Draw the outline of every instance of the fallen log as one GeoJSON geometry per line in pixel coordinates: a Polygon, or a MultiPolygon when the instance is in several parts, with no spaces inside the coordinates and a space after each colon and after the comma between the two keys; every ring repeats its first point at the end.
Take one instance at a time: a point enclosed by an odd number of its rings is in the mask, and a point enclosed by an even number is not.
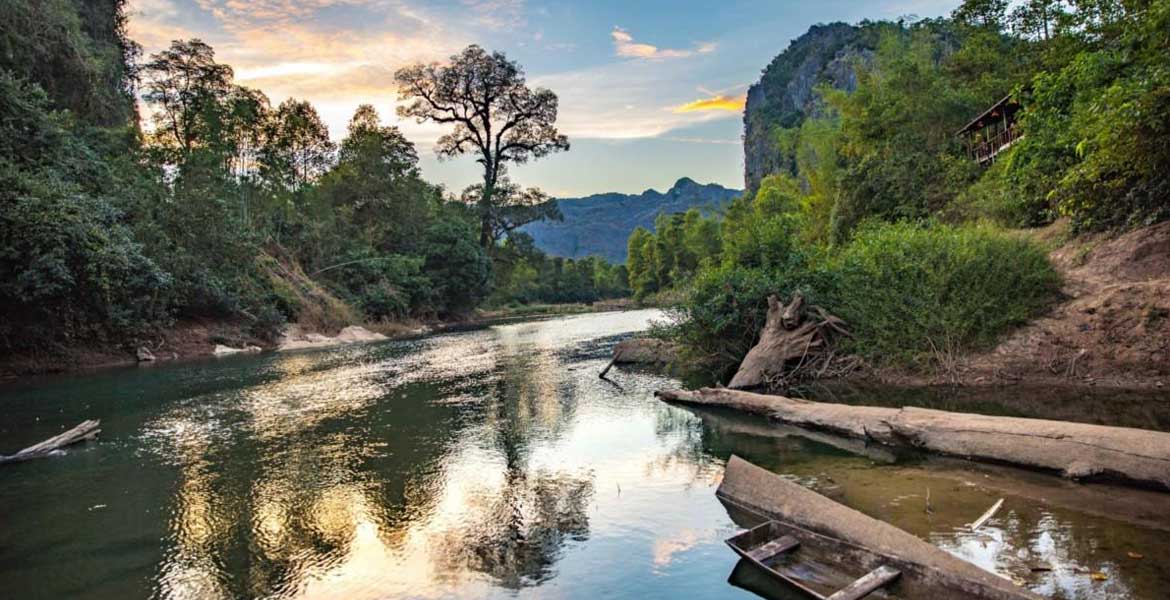
{"type": "MultiPolygon", "coordinates": [[[[956,486],[970,486],[994,497],[1008,497],[1147,528],[1170,532],[1170,494],[1153,490],[1127,489],[1105,484],[1086,485],[1050,476],[1041,472],[1022,471],[1012,466],[967,461],[959,458],[936,456],[895,466],[897,455],[894,448],[883,444],[762,419],[727,409],[693,406],[692,410],[703,422],[704,429],[721,434],[735,434],[730,437],[721,437],[717,443],[733,452],[759,452],[759,444],[753,438],[772,438],[778,440],[799,438],[830,446],[883,464],[882,476],[901,481],[926,480],[940,489],[956,486]]],[[[838,494],[850,498],[854,506],[860,508],[885,502],[885,496],[875,496],[870,485],[872,479],[864,476],[869,470],[849,470],[833,473],[832,487],[817,489],[818,493],[835,499],[838,494]]],[[[775,446],[773,451],[786,452],[786,448],[775,446]]]]}
{"type": "Polygon", "coordinates": [[[695,406],[694,410],[703,422],[705,426],[717,431],[735,434],[779,439],[796,438],[828,446],[884,464],[893,464],[897,462],[897,456],[890,448],[882,444],[868,444],[865,440],[837,435],[832,433],[778,423],[763,422],[750,416],[746,416],[720,409],[710,409],[695,406]]]}
{"type": "Polygon", "coordinates": [[[614,355],[610,362],[606,365],[600,373],[598,378],[606,379],[607,374],[611,369],[618,361],[621,355],[620,349],[619,351],[615,351],[614,355]]]}
{"type": "Polygon", "coordinates": [[[723,406],[764,415],[788,424],[819,429],[894,446],[906,446],[948,455],[1057,472],[1072,480],[1105,480],[1170,491],[1170,433],[1039,419],[989,416],[906,407],[892,408],[828,404],[733,390],[707,388],[696,392],[680,391],[662,391],[655,393],[666,401],[711,406],[723,406]]]}
{"type": "Polygon", "coordinates": [[[12,462],[18,462],[47,456],[63,447],[83,441],[94,439],[99,432],[100,420],[87,420],[69,430],[21,450],[13,455],[5,456],[0,455],[0,464],[12,462]]]}
{"type": "Polygon", "coordinates": [[[1038,599],[1038,595],[1016,586],[1010,581],[954,556],[892,525],[879,521],[818,494],[735,456],[731,456],[716,495],[726,505],[737,524],[748,528],[761,519],[770,519],[824,536],[819,542],[826,544],[838,543],[835,556],[841,563],[854,562],[867,569],[877,568],[881,564],[889,565],[902,572],[902,589],[898,590],[899,597],[920,598],[974,598],[1004,600],[1038,599]],[[874,563],[874,554],[881,558],[881,563],[874,563]]]}

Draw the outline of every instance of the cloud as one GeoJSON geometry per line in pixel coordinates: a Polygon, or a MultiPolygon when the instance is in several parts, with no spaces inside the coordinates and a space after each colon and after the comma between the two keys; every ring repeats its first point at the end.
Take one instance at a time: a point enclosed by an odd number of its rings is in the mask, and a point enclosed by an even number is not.
{"type": "MultiPolygon", "coordinates": [[[[675,112],[672,104],[663,102],[662,98],[681,99],[694,93],[690,78],[695,76],[693,66],[689,61],[667,61],[633,60],[607,63],[573,71],[535,76],[530,80],[533,85],[546,87],[556,92],[560,100],[558,128],[571,137],[617,140],[660,137],[673,130],[734,117],[739,113],[724,111],[675,112]]],[[[738,87],[720,93],[729,94],[738,87]]]]}
{"type": "Polygon", "coordinates": [[[508,30],[521,28],[527,26],[527,20],[524,13],[525,5],[524,0],[463,0],[460,2],[472,12],[476,24],[492,30],[508,30]]]}
{"type": "Polygon", "coordinates": [[[617,56],[628,58],[651,59],[662,59],[681,58],[713,52],[717,48],[717,44],[710,42],[699,43],[692,49],[667,49],[644,43],[636,42],[630,33],[620,27],[615,26],[611,33],[615,48],[615,52],[617,56]]]}
{"type": "Polygon", "coordinates": [[[666,136],[661,138],[668,141],[683,143],[702,144],[725,145],[739,146],[744,142],[740,139],[730,139],[708,138],[688,136],[666,136]]]}
{"type": "Polygon", "coordinates": [[[398,121],[393,114],[398,95],[392,75],[398,67],[420,62],[441,61],[469,43],[471,35],[451,28],[446,21],[431,14],[427,6],[413,6],[397,0],[131,0],[129,28],[133,39],[142,44],[147,55],[165,49],[172,40],[198,37],[215,47],[217,61],[233,66],[237,83],[263,91],[275,104],[291,97],[308,100],[316,106],[335,137],[342,135],[355,107],[361,103],[375,103],[385,121],[400,125],[407,135],[424,146],[441,135],[441,128],[398,121]]]}
{"type": "Polygon", "coordinates": [[[746,100],[746,94],[735,96],[716,95],[712,97],[697,100],[673,107],[671,111],[678,113],[717,111],[742,112],[745,106],[746,100]]]}

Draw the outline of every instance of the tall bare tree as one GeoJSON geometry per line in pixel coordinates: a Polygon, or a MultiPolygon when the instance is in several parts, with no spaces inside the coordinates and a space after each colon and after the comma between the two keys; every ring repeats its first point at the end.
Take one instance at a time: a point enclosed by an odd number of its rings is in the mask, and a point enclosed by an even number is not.
{"type": "MultiPolygon", "coordinates": [[[[437,146],[438,155],[448,158],[474,152],[483,168],[483,184],[475,199],[481,222],[480,244],[489,249],[494,242],[493,224],[499,222],[498,214],[509,206],[496,195],[509,163],[520,164],[556,152],[570,149],[568,139],[556,129],[558,102],[556,94],[545,88],[528,88],[522,68],[499,52],[489,53],[476,44],[451,57],[449,64],[416,65],[400,69],[395,75],[400,99],[410,102],[398,108],[398,116],[455,126],[453,130],[439,138],[437,146]]],[[[521,195],[507,195],[506,202],[521,195]]]]}

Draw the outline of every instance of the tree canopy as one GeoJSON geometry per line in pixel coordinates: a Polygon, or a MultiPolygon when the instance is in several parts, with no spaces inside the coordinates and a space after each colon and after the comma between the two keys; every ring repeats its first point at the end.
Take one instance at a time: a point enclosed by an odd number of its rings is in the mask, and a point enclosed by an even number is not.
{"type": "MultiPolygon", "coordinates": [[[[451,126],[453,130],[437,139],[436,150],[441,157],[453,157],[473,152],[483,169],[483,180],[478,192],[470,192],[478,198],[477,206],[481,219],[480,242],[486,249],[494,243],[493,224],[502,221],[497,214],[509,205],[495,196],[509,164],[520,164],[555,152],[569,150],[568,138],[556,130],[558,99],[554,92],[544,88],[529,89],[522,68],[499,52],[489,53],[477,45],[472,45],[450,59],[449,64],[419,64],[398,70],[395,76],[401,99],[409,102],[397,109],[399,116],[451,126]]],[[[509,200],[524,200],[524,195],[503,195],[509,200]]]]}

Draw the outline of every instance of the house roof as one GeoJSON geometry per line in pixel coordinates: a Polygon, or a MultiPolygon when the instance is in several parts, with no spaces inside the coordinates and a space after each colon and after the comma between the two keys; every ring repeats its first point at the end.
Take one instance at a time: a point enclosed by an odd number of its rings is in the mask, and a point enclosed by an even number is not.
{"type": "Polygon", "coordinates": [[[1000,110],[1013,114],[1019,109],[1019,104],[1011,98],[1013,95],[1009,94],[974,119],[955,134],[960,135],[983,128],[985,125],[983,124],[984,120],[995,113],[1000,110]]]}

